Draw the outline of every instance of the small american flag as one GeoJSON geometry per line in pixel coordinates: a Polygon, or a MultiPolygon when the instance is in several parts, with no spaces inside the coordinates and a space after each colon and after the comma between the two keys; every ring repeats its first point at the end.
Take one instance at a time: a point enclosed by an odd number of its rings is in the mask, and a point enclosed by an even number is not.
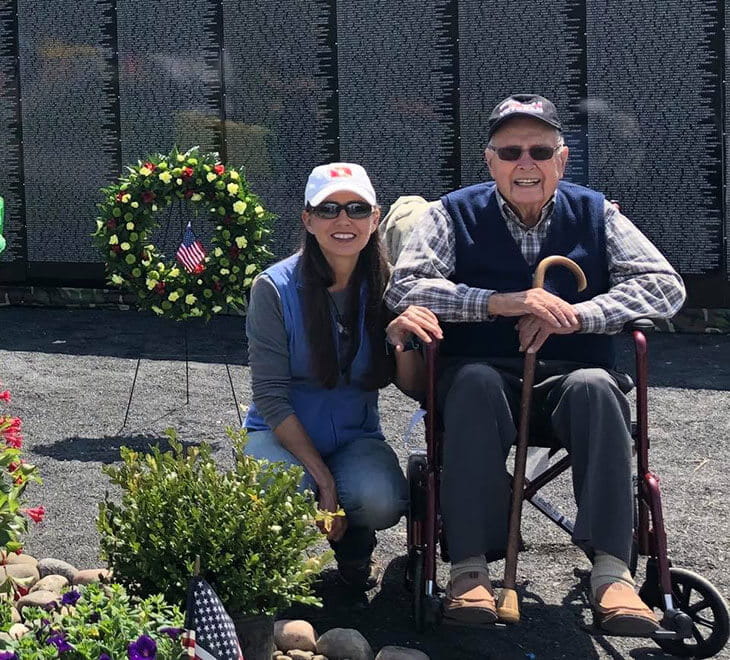
{"type": "Polygon", "coordinates": [[[203,262],[206,255],[206,251],[192,230],[190,222],[188,222],[184,233],[183,239],[176,253],[176,258],[189,273],[201,271],[203,267],[203,262]]]}
{"type": "Polygon", "coordinates": [[[195,660],[244,660],[232,620],[225,610],[220,600],[210,585],[200,577],[193,577],[190,582],[188,589],[186,617],[185,626],[186,632],[182,642],[187,650],[188,658],[195,660]]]}

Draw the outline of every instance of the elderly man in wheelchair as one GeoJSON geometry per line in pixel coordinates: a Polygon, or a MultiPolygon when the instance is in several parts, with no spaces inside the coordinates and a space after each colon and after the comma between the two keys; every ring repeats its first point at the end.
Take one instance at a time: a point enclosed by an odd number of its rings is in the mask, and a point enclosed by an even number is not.
{"type": "Polygon", "coordinates": [[[654,613],[637,595],[630,567],[634,530],[634,512],[631,421],[627,396],[632,380],[615,369],[614,337],[630,321],[644,317],[669,318],[679,310],[686,296],[681,278],[651,242],[601,193],[561,181],[569,155],[555,107],[548,99],[534,95],[514,95],[497,104],[489,120],[485,160],[493,180],[451,192],[426,209],[398,258],[386,296],[388,306],[399,313],[411,305],[424,305],[438,315],[443,328],[435,403],[444,428],[439,490],[441,519],[451,565],[442,615],[459,622],[490,623],[498,619],[488,562],[504,556],[507,542],[511,481],[504,462],[516,439],[523,357],[539,351],[533,386],[533,423],[554,438],[570,455],[574,493],[578,511],[571,539],[591,558],[590,598],[598,625],[604,632],[625,635],[653,635],[660,625],[654,613]],[[531,286],[536,265],[547,255],[564,255],[578,264],[587,278],[587,287],[579,292],[573,275],[561,267],[547,271],[544,289],[531,286]]]}

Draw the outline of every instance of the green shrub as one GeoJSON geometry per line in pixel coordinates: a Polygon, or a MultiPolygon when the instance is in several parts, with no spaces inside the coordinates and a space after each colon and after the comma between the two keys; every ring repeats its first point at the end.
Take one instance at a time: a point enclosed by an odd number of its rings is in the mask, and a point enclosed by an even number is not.
{"type": "MultiPolygon", "coordinates": [[[[85,587],[70,589],[59,598],[59,602],[43,609],[30,607],[23,608],[24,623],[30,630],[21,639],[2,642],[5,652],[1,657],[34,660],[63,657],[68,660],[88,660],[154,657],[158,660],[179,660],[186,657],[181,642],[183,616],[180,609],[166,604],[161,594],[142,600],[132,600],[120,584],[103,585],[92,584],[85,587]],[[156,652],[154,656],[144,656],[144,650],[156,652]]],[[[11,625],[9,621],[3,621],[2,629],[6,631],[11,625]]]]}
{"type": "Polygon", "coordinates": [[[294,602],[322,605],[311,593],[312,583],[332,553],[307,557],[307,551],[322,540],[315,523],[319,516],[312,493],[297,492],[303,469],[259,461],[243,453],[245,431],[228,431],[234,442],[235,463],[234,468],[221,473],[211,456],[211,447],[206,444],[184,449],[173,431],[168,430],[172,451],[162,453],[158,447],[145,456],[122,447],[123,464],[119,467],[108,466],[103,469],[122,490],[121,504],[117,504],[107,495],[101,504],[97,525],[101,535],[101,554],[113,571],[114,579],[124,584],[132,593],[144,595],[160,592],[171,602],[184,602],[188,580],[194,571],[196,555],[200,557],[201,574],[216,591],[229,612],[237,614],[273,614],[294,602]]]}

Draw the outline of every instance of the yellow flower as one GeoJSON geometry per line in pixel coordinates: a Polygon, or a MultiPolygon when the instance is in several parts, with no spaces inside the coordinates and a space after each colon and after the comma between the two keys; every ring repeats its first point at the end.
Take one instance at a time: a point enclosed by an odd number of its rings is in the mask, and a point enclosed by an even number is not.
{"type": "Polygon", "coordinates": [[[190,315],[193,316],[202,316],[203,314],[202,310],[198,308],[194,307],[189,310],[190,315]]]}
{"type": "Polygon", "coordinates": [[[252,283],[252,278],[248,277],[244,279],[243,284],[244,288],[249,287],[252,283]]]}
{"type": "Polygon", "coordinates": [[[260,216],[264,214],[264,208],[259,205],[257,205],[254,210],[256,214],[256,215],[260,216]]]}
{"type": "Polygon", "coordinates": [[[168,276],[174,278],[179,276],[180,275],[180,271],[177,267],[173,267],[169,272],[168,276]]]}
{"type": "Polygon", "coordinates": [[[240,200],[237,200],[233,205],[233,211],[237,214],[241,214],[245,211],[247,207],[246,203],[240,200]]]}
{"type": "Polygon", "coordinates": [[[219,257],[220,257],[223,255],[223,251],[220,247],[216,247],[214,250],[214,256],[219,257]]]}
{"type": "Polygon", "coordinates": [[[166,171],[162,171],[158,176],[158,177],[163,183],[168,184],[169,184],[172,179],[172,175],[168,172],[166,171]]]}
{"type": "Polygon", "coordinates": [[[123,251],[127,251],[129,250],[131,246],[130,243],[126,242],[122,242],[120,247],[123,251]]]}
{"type": "Polygon", "coordinates": [[[196,296],[192,294],[188,294],[185,298],[185,303],[188,305],[193,305],[197,300],[196,296]]]}
{"type": "Polygon", "coordinates": [[[132,222],[127,222],[126,225],[126,229],[130,231],[134,229],[134,223],[132,222]]]}
{"type": "Polygon", "coordinates": [[[152,204],[151,208],[152,212],[156,212],[158,210],[158,206],[156,204],[152,204]]]}
{"type": "Polygon", "coordinates": [[[158,283],[158,280],[149,278],[147,278],[146,281],[146,285],[149,290],[153,290],[158,283]]]}
{"type": "Polygon", "coordinates": [[[178,162],[182,162],[185,160],[185,156],[182,154],[177,154],[176,159],[178,162]]]}
{"type": "Polygon", "coordinates": [[[122,203],[127,203],[130,201],[131,197],[132,196],[128,193],[125,193],[121,198],[122,203]]]}
{"type": "Polygon", "coordinates": [[[238,193],[239,189],[239,185],[235,183],[229,183],[226,187],[228,191],[231,196],[235,196],[238,193]]]}
{"type": "Polygon", "coordinates": [[[230,178],[234,180],[239,180],[239,173],[234,170],[230,170],[229,173],[230,178]]]}
{"type": "Polygon", "coordinates": [[[218,313],[222,310],[222,307],[217,305],[212,307],[212,312],[217,314],[218,313]]]}
{"type": "Polygon", "coordinates": [[[168,299],[172,302],[174,302],[178,300],[180,296],[175,290],[168,295],[168,299]]]}
{"type": "Polygon", "coordinates": [[[156,306],[153,305],[151,308],[157,315],[162,315],[165,313],[164,312],[160,307],[156,306]]]}
{"type": "Polygon", "coordinates": [[[195,193],[191,196],[191,200],[195,202],[199,201],[203,198],[201,194],[199,193],[195,193]]]}
{"type": "Polygon", "coordinates": [[[117,274],[113,274],[111,278],[111,279],[113,283],[118,285],[123,284],[124,280],[122,277],[117,274]]]}
{"type": "Polygon", "coordinates": [[[258,267],[254,264],[249,264],[245,269],[245,273],[246,275],[250,275],[256,271],[258,267]]]}
{"type": "Polygon", "coordinates": [[[188,162],[189,165],[193,166],[198,164],[198,160],[195,158],[189,158],[187,162],[188,162]]]}
{"type": "Polygon", "coordinates": [[[140,168],[139,173],[140,175],[145,177],[149,176],[152,172],[153,171],[148,168],[144,166],[140,168]]]}
{"type": "Polygon", "coordinates": [[[209,172],[206,176],[207,181],[210,182],[214,181],[217,177],[217,175],[213,172],[209,172]]]}
{"type": "Polygon", "coordinates": [[[177,178],[176,180],[176,184],[179,186],[183,184],[183,182],[182,178],[177,178]]]}
{"type": "Polygon", "coordinates": [[[247,245],[247,239],[243,236],[237,236],[235,240],[236,246],[240,249],[244,249],[247,245]]]}
{"type": "Polygon", "coordinates": [[[230,270],[226,268],[222,268],[220,271],[220,274],[225,276],[230,274],[230,270]]]}

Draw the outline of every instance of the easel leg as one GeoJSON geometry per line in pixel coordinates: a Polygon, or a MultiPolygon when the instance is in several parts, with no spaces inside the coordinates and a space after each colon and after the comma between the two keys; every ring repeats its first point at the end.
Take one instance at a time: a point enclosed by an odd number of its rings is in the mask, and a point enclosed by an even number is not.
{"type": "Polygon", "coordinates": [[[239,428],[243,427],[242,426],[242,420],[240,408],[238,404],[234,386],[228,363],[226,362],[225,364],[231,390],[239,422],[239,428]]]}
{"type": "Polygon", "coordinates": [[[130,392],[128,402],[126,409],[123,423],[117,434],[121,433],[121,431],[125,428],[131,406],[132,399],[136,384],[141,358],[139,356],[137,359],[133,381],[130,392]]]}
{"type": "Polygon", "coordinates": [[[188,327],[184,320],[184,336],[185,358],[185,365],[186,387],[186,405],[190,404],[189,403],[189,362],[188,339],[188,327]]]}

